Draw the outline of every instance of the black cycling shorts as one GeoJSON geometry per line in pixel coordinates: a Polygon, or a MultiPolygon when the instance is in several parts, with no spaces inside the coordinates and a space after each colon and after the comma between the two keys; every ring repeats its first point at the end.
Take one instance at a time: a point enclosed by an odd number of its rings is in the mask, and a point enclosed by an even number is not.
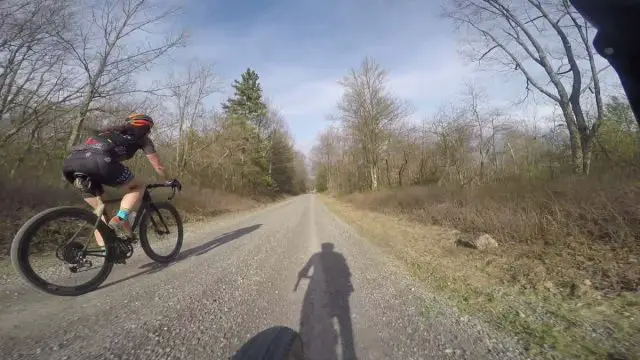
{"type": "Polygon", "coordinates": [[[83,173],[89,176],[91,181],[87,197],[91,196],[93,197],[102,195],[104,191],[103,185],[117,187],[128,184],[134,177],[130,169],[117,160],[104,153],[95,151],[85,150],[75,150],[65,160],[63,164],[63,173],[67,181],[73,184],[74,180],[74,173],[77,172],[83,173]]]}

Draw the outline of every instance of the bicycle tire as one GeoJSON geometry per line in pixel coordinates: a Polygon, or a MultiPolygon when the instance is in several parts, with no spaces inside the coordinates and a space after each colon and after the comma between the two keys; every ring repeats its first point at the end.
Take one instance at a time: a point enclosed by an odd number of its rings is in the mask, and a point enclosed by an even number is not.
{"type": "Polygon", "coordinates": [[[167,202],[160,202],[156,203],[153,203],[149,205],[141,216],[139,230],[140,243],[146,255],[154,261],[160,263],[168,263],[176,259],[181,249],[183,241],[183,223],[180,215],[177,209],[171,204],[167,202]],[[147,234],[149,224],[152,213],[157,211],[154,209],[165,209],[169,211],[175,219],[176,221],[178,237],[175,247],[169,255],[163,256],[154,252],[150,245],[147,234]]]}
{"type": "Polygon", "coordinates": [[[283,326],[276,326],[267,329],[254,336],[246,343],[233,355],[232,360],[247,360],[251,359],[262,360],[304,360],[302,339],[298,333],[289,327],[283,326]]]}
{"type": "MultiPolygon", "coordinates": [[[[28,260],[30,241],[35,233],[46,223],[66,216],[80,219],[87,222],[93,226],[97,220],[97,216],[88,210],[76,207],[68,206],[61,206],[45,210],[37,214],[28,220],[19,230],[12,241],[11,250],[11,260],[14,267],[19,274],[29,285],[35,289],[49,294],[61,296],[78,296],[89,292],[96,289],[106,280],[113,268],[113,262],[106,260],[114,257],[112,246],[107,246],[107,253],[101,269],[96,276],[83,284],[75,286],[62,286],[52,284],[43,279],[35,273],[28,260]]],[[[104,223],[100,222],[97,229],[103,237],[106,243],[109,241],[108,229],[104,223]]]]}

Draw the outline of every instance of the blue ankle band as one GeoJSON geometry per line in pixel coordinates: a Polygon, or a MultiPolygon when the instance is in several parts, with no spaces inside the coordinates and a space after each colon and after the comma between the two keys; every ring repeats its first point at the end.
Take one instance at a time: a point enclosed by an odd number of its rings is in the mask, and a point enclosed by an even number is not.
{"type": "Polygon", "coordinates": [[[129,210],[121,209],[120,209],[117,214],[118,217],[124,220],[128,220],[129,212],[129,210]]]}

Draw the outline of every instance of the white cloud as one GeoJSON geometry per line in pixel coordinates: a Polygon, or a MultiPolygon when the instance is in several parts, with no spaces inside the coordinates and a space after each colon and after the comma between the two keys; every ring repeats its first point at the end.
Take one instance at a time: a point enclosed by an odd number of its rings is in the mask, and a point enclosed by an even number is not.
{"type": "MultiPolygon", "coordinates": [[[[280,109],[288,122],[299,148],[307,152],[313,144],[318,133],[331,125],[326,116],[335,113],[337,103],[344,90],[338,82],[347,72],[350,67],[357,67],[359,62],[340,70],[293,66],[270,66],[260,73],[264,91],[273,105],[280,109]]],[[[420,118],[434,111],[439,105],[455,96],[464,78],[469,76],[471,69],[457,59],[456,55],[445,51],[434,51],[440,55],[431,55],[425,50],[443,49],[444,45],[428,44],[414,54],[406,54],[404,58],[394,64],[380,64],[388,73],[388,85],[393,94],[411,103],[415,109],[414,118],[420,118]]]]}
{"type": "MultiPolygon", "coordinates": [[[[248,26],[236,26],[229,22],[222,24],[192,22],[190,45],[175,55],[171,61],[144,75],[146,82],[151,78],[162,78],[165,72],[195,57],[217,63],[216,69],[226,85],[223,94],[212,96],[211,105],[215,105],[231,94],[230,84],[248,67],[254,68],[260,76],[265,96],[285,116],[299,149],[307,151],[314,142],[318,133],[328,126],[327,115],[335,113],[336,105],[343,91],[338,82],[350,68],[357,68],[364,56],[371,56],[389,72],[389,85],[395,95],[412,103],[415,108],[415,117],[424,117],[455,95],[463,78],[469,76],[471,70],[458,59],[452,35],[442,22],[429,15],[435,4],[418,2],[397,4],[383,3],[371,4],[364,12],[361,6],[339,2],[322,5],[314,2],[312,8],[317,9],[320,19],[307,14],[315,24],[301,24],[283,14],[273,18],[250,21],[248,26]],[[368,32],[364,25],[378,22],[380,26],[368,32]],[[326,25],[332,19],[331,26],[326,25]]],[[[200,12],[209,11],[204,4],[200,12]]],[[[299,4],[303,8],[312,4],[299,4]]]]}
{"type": "Polygon", "coordinates": [[[321,115],[327,115],[334,109],[337,102],[342,94],[343,90],[337,82],[328,79],[326,80],[316,80],[292,86],[290,90],[286,90],[280,93],[275,92],[274,97],[281,108],[284,115],[290,118],[301,118],[304,122],[304,117],[308,116],[315,117],[321,115]]]}
{"type": "Polygon", "coordinates": [[[391,73],[390,78],[389,85],[395,95],[412,103],[416,108],[416,112],[415,116],[423,116],[427,113],[433,111],[437,105],[451,99],[456,95],[462,84],[463,79],[468,78],[470,73],[470,69],[457,61],[454,56],[447,61],[425,67],[415,66],[396,73],[391,73]]]}

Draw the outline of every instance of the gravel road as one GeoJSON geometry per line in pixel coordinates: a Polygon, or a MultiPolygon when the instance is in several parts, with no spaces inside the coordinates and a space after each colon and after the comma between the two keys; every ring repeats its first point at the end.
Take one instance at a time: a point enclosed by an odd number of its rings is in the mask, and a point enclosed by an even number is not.
{"type": "Polygon", "coordinates": [[[8,278],[0,285],[0,359],[226,359],[252,336],[271,326],[286,325],[301,332],[308,359],[513,359],[524,358],[514,340],[492,331],[478,321],[459,314],[443,300],[412,280],[399,263],[368,242],[328,211],[315,195],[303,195],[254,212],[187,227],[182,259],[167,267],[155,267],[140,249],[126,265],[118,265],[100,289],[76,298],[56,297],[40,293],[8,278]],[[301,280],[295,292],[294,287],[300,271],[310,276],[301,280]]]}

